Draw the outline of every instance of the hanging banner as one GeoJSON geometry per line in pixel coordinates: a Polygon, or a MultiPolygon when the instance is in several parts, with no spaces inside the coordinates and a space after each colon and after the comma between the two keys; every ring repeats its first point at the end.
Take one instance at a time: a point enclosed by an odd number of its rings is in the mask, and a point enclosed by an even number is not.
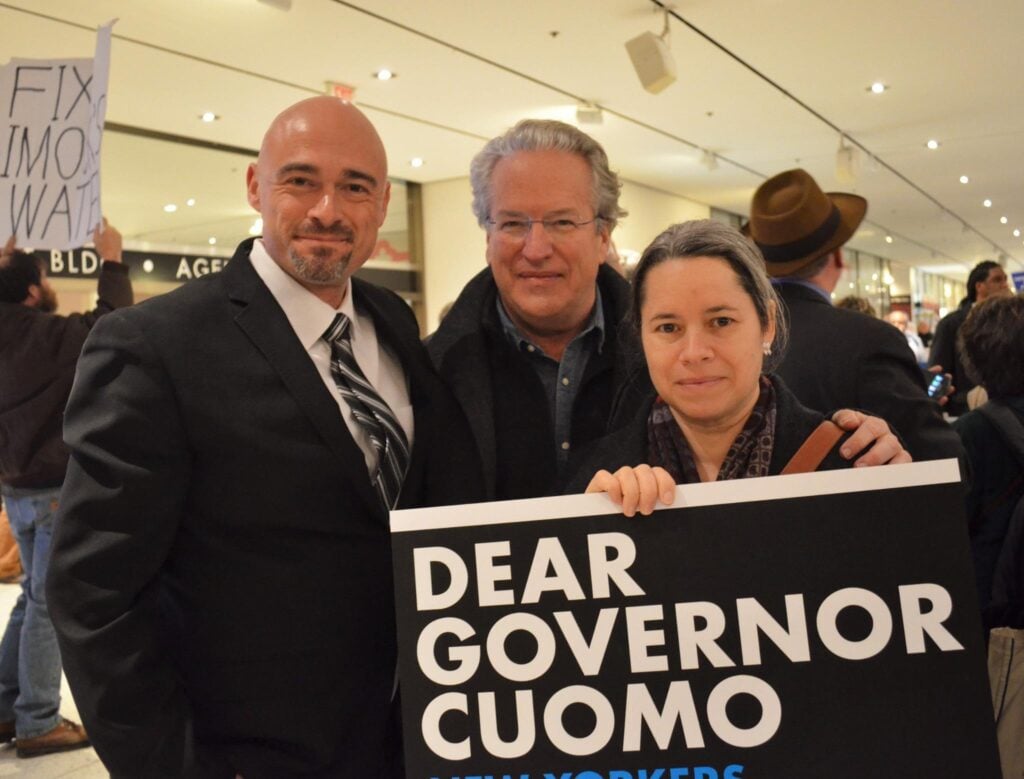
{"type": "Polygon", "coordinates": [[[0,179],[0,243],[15,233],[17,246],[63,250],[81,246],[90,239],[94,228],[101,220],[100,183],[100,152],[106,108],[112,22],[99,28],[94,58],[49,60],[14,59],[0,69],[0,179]]]}
{"type": "Polygon", "coordinates": [[[411,779],[754,779],[860,779],[869,776],[998,778],[1000,774],[957,462],[946,461],[682,486],[675,505],[646,518],[626,519],[600,494],[394,512],[391,519],[407,778],[411,779]]]}

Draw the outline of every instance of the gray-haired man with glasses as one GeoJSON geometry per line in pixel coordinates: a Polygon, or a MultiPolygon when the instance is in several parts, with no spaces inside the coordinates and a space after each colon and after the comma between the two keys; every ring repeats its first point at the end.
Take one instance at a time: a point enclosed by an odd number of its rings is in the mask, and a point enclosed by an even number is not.
{"type": "Polygon", "coordinates": [[[554,121],[526,120],[486,144],[471,165],[474,213],[487,234],[487,268],[468,283],[428,345],[429,350],[444,379],[452,386],[472,426],[479,447],[490,497],[507,499],[557,493],[573,450],[605,433],[615,394],[630,386],[645,393],[650,386],[641,365],[625,358],[619,325],[628,305],[628,283],[605,263],[613,227],[625,213],[618,205],[620,184],[599,144],[572,126],[554,121]]]}
{"type": "MultiPolygon", "coordinates": [[[[574,127],[557,121],[525,120],[486,144],[471,164],[473,210],[479,224],[487,231],[487,267],[467,284],[427,346],[434,363],[455,394],[470,423],[481,456],[487,497],[500,500],[556,494],[570,474],[571,453],[615,427],[615,410],[627,420],[639,402],[653,392],[635,335],[622,323],[628,306],[628,283],[605,262],[616,221],[627,214],[618,204],[621,185],[599,143],[574,127]]],[[[864,423],[857,440],[885,442],[872,448],[874,462],[884,462],[901,450],[881,419],[864,423]]],[[[864,418],[850,413],[850,425],[856,427],[864,418]]]]}

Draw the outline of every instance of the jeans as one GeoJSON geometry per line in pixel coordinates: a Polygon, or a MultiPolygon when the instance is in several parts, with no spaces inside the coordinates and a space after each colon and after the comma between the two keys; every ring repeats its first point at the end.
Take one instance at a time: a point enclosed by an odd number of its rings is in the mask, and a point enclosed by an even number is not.
{"type": "Polygon", "coordinates": [[[3,487],[3,500],[20,553],[25,576],[21,593],[12,612],[0,645],[0,722],[14,721],[17,738],[29,738],[44,734],[59,725],[61,660],[55,632],[47,608],[45,588],[54,521],[60,492],[59,488],[39,490],[3,487]]]}

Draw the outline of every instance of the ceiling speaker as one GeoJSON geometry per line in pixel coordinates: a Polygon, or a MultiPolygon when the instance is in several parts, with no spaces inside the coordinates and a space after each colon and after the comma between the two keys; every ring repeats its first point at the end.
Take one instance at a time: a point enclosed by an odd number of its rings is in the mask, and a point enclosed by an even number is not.
{"type": "Polygon", "coordinates": [[[668,46],[662,38],[651,32],[646,32],[626,42],[626,48],[638,76],[645,90],[657,94],[676,81],[676,65],[668,46]]]}

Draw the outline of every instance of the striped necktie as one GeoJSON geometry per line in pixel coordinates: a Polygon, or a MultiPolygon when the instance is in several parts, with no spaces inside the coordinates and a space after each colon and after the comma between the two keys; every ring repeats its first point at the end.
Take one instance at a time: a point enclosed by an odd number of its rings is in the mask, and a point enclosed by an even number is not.
{"type": "Polygon", "coordinates": [[[355,419],[365,430],[377,455],[378,465],[373,482],[385,509],[393,508],[397,500],[410,459],[408,442],[405,434],[390,408],[364,376],[353,355],[350,328],[351,320],[339,312],[322,338],[331,346],[331,372],[340,394],[349,407],[355,419]]]}

